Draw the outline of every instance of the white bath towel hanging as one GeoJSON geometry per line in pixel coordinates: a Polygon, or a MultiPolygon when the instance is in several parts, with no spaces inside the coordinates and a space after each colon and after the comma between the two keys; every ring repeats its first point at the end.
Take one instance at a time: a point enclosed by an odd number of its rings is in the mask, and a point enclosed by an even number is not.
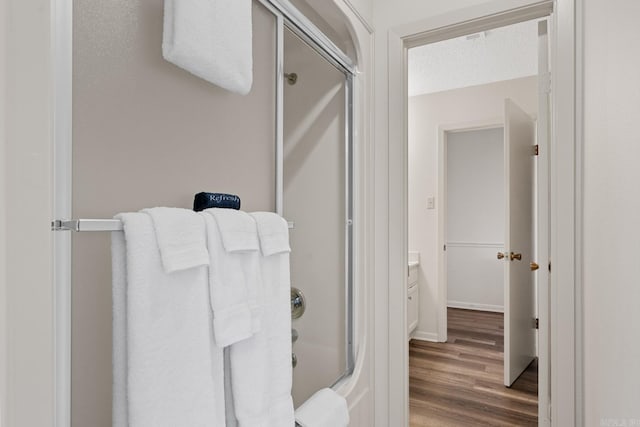
{"type": "Polygon", "coordinates": [[[129,213],[116,216],[124,223],[124,233],[113,233],[113,352],[113,425],[117,427],[160,426],[225,426],[225,418],[223,349],[214,345],[211,327],[211,315],[206,267],[197,267],[168,274],[164,272],[151,217],[144,213],[129,213]]]}
{"type": "Polygon", "coordinates": [[[157,207],[142,210],[151,216],[161,256],[163,266],[166,273],[170,273],[195,267],[209,265],[209,255],[207,250],[205,226],[204,219],[194,211],[180,208],[157,207]]]}
{"type": "Polygon", "coordinates": [[[248,338],[260,329],[260,319],[255,317],[261,312],[261,303],[258,308],[258,299],[262,286],[259,267],[259,245],[255,222],[246,212],[227,209],[218,209],[214,208],[205,210],[200,213],[205,220],[210,261],[209,276],[210,302],[213,313],[213,329],[217,346],[224,347],[248,338]]]}
{"type": "Polygon", "coordinates": [[[252,33],[251,0],[164,0],[164,24],[162,50],[165,59],[201,78],[230,91],[245,95],[250,91],[252,84],[252,33]]]}
{"type": "Polygon", "coordinates": [[[256,219],[262,248],[271,248],[270,255],[262,254],[260,261],[264,291],[264,303],[261,330],[250,338],[232,345],[229,352],[232,390],[235,415],[240,427],[249,426],[280,427],[294,425],[294,414],[291,393],[292,384],[291,343],[290,286],[288,229],[287,221],[272,213],[256,213],[251,215],[256,219]]]}

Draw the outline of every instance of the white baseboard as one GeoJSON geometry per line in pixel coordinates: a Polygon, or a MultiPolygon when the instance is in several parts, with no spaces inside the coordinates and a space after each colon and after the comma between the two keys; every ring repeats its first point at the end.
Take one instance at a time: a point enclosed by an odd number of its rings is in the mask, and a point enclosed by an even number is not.
{"type": "Polygon", "coordinates": [[[417,330],[416,330],[411,334],[411,339],[413,339],[432,342],[438,342],[438,338],[437,333],[425,332],[417,330]]]}
{"type": "Polygon", "coordinates": [[[448,301],[447,306],[451,308],[455,308],[473,310],[477,310],[504,313],[504,308],[503,306],[484,304],[463,302],[457,301],[448,301]]]}

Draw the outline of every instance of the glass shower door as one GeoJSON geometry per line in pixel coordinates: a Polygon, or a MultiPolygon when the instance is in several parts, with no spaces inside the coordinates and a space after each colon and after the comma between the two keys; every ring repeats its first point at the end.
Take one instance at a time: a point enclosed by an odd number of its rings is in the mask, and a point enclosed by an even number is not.
{"type": "Polygon", "coordinates": [[[293,381],[293,397],[296,408],[319,389],[331,386],[349,370],[348,319],[349,260],[348,211],[348,153],[346,101],[347,93],[346,76],[290,30],[285,29],[284,44],[284,125],[283,212],[286,219],[295,224],[290,233],[291,252],[291,286],[300,290],[304,296],[306,309],[303,315],[291,323],[297,337],[293,345],[296,362],[293,381]]]}

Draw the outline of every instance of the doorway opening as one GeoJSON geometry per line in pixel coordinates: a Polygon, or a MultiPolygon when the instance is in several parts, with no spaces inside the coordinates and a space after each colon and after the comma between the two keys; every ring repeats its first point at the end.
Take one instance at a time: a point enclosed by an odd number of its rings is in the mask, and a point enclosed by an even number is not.
{"type": "Polygon", "coordinates": [[[547,285],[541,293],[535,279],[548,281],[548,275],[538,278],[532,267],[548,256],[548,203],[537,200],[548,199],[547,157],[536,158],[535,146],[546,147],[548,136],[548,90],[541,90],[549,74],[546,20],[536,19],[411,48],[408,54],[408,259],[422,260],[417,267],[418,303],[412,302],[411,281],[407,311],[409,325],[417,324],[409,333],[410,425],[425,425],[474,421],[531,425],[544,424],[548,407],[548,345],[539,346],[535,320],[548,312],[547,285]],[[543,368],[538,373],[538,357],[543,368]]]}

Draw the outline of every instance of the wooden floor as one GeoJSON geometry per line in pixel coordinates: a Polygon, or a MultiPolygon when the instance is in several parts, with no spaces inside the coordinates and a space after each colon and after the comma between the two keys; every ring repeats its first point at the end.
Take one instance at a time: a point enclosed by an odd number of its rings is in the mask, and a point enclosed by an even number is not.
{"type": "Polygon", "coordinates": [[[448,343],[436,343],[414,340],[410,341],[410,427],[421,426],[537,426],[537,363],[533,363],[510,388],[503,386],[503,314],[496,313],[456,309],[448,309],[448,343]]]}

